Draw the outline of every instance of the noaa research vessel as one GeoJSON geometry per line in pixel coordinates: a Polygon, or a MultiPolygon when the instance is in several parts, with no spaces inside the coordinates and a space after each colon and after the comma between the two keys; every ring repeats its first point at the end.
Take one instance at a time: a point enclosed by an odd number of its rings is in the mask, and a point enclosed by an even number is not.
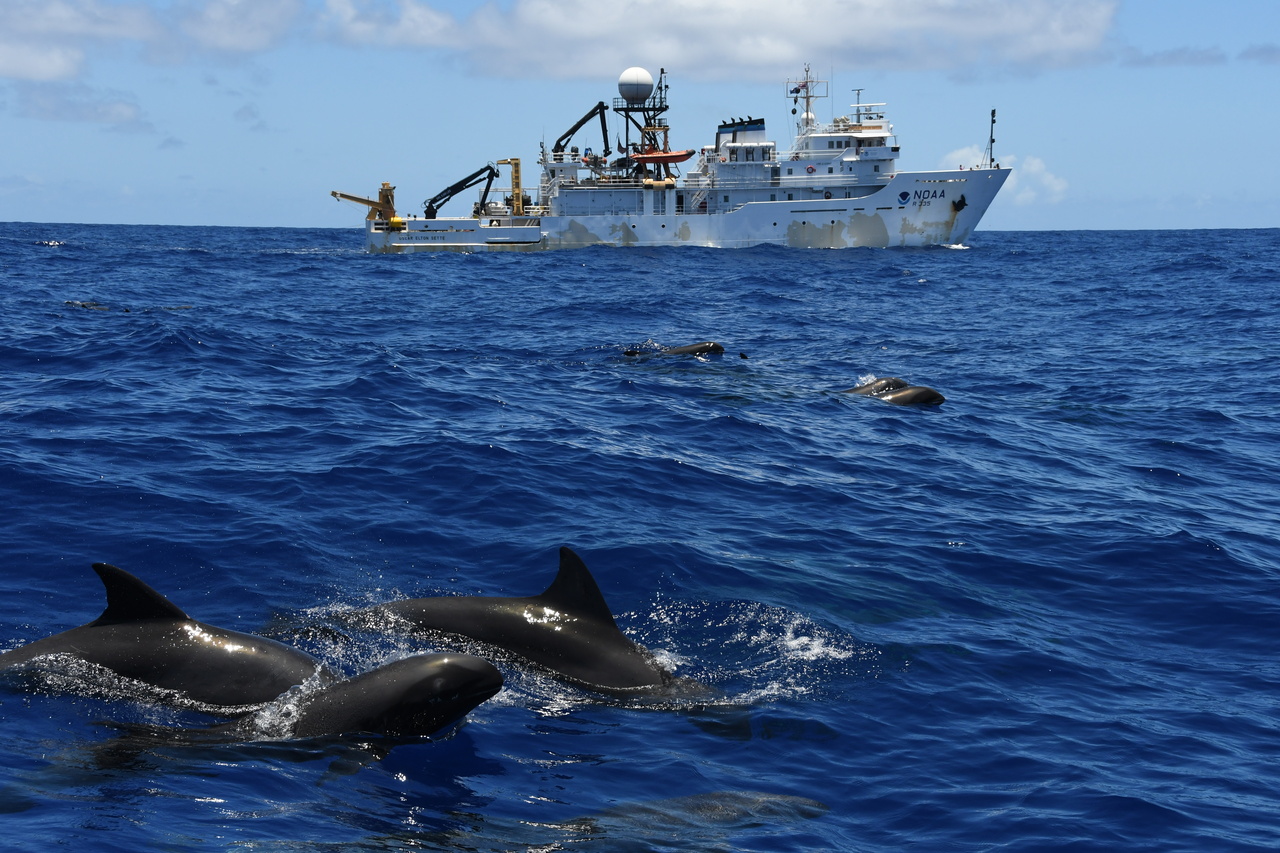
{"type": "Polygon", "coordinates": [[[813,114],[814,101],[828,96],[826,81],[814,79],[807,66],[802,78],[786,82],[786,94],[796,118],[796,135],[788,151],[767,138],[764,118],[737,118],[720,123],[713,143],[696,150],[671,150],[665,114],[668,108],[664,69],[655,84],[649,71],[631,67],[622,73],[611,111],[621,119],[620,150],[611,151],[607,104],[601,100],[540,156],[541,173],[536,201],[526,194],[517,157],[486,165],[424,202],[422,215],[403,216],[396,210],[393,185],[384,182],[375,200],[333,191],[332,196],[368,206],[365,223],[368,251],[378,253],[425,251],[528,251],[605,245],[646,247],[676,245],[734,248],[768,244],[800,248],[888,247],[960,244],[969,237],[1008,176],[992,159],[993,134],[980,165],[951,171],[901,172],[894,168],[900,152],[882,103],[856,103],[849,114],[821,124],[813,114]],[[438,209],[460,192],[484,184],[469,216],[438,216],[438,209]],[[573,135],[599,118],[600,148],[570,146],[573,135]],[[501,164],[510,168],[510,187],[493,187],[501,164]],[[680,164],[691,163],[681,178],[680,164]]]}

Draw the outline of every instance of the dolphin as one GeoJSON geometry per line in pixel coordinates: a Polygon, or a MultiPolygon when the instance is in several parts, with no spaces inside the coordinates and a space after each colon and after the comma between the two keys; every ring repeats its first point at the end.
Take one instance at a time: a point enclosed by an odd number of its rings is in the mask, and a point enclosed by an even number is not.
{"type": "Polygon", "coordinates": [[[635,356],[660,354],[667,355],[697,355],[722,354],[726,351],[721,344],[709,341],[674,347],[665,347],[655,352],[650,352],[639,350],[624,350],[624,356],[635,356]]]}
{"type": "Polygon", "coordinates": [[[687,354],[692,355],[721,354],[725,351],[723,346],[715,342],[708,341],[693,344],[668,348],[663,350],[664,354],[679,355],[687,354]]]}
{"type": "Polygon", "coordinates": [[[92,564],[106,588],[107,606],[97,620],[0,654],[0,670],[16,667],[52,655],[68,656],[106,668],[121,676],[184,694],[198,703],[220,706],[239,706],[265,703],[314,676],[330,677],[322,665],[310,655],[270,639],[221,628],[193,620],[169,600],[129,572],[106,563],[92,564]]]}
{"type": "Polygon", "coordinates": [[[568,547],[561,547],[559,573],[543,594],[527,597],[432,597],[393,601],[358,612],[384,625],[389,617],[414,629],[458,635],[502,649],[563,679],[597,691],[626,694],[635,691],[651,691],[669,686],[673,680],[647,649],[625,636],[617,626],[599,587],[581,558],[568,547]]]}
{"type": "Polygon", "coordinates": [[[938,405],[945,402],[945,397],[939,392],[932,388],[924,386],[909,386],[889,391],[874,396],[878,399],[891,403],[901,405],[938,405]]]}
{"type": "Polygon", "coordinates": [[[909,383],[899,377],[885,377],[848,389],[847,393],[853,393],[868,396],[874,396],[894,390],[909,387],[909,383]]]}
{"type": "Polygon", "coordinates": [[[210,730],[236,739],[260,739],[264,730],[274,731],[283,717],[283,737],[304,739],[359,732],[396,736],[430,736],[451,725],[502,690],[503,678],[498,669],[486,660],[466,654],[419,654],[389,663],[352,678],[283,697],[262,710],[210,730]]]}
{"type": "Polygon", "coordinates": [[[898,377],[887,377],[869,382],[850,389],[845,392],[874,397],[883,401],[900,405],[933,405],[945,402],[945,397],[934,389],[923,386],[915,386],[898,377]]]}

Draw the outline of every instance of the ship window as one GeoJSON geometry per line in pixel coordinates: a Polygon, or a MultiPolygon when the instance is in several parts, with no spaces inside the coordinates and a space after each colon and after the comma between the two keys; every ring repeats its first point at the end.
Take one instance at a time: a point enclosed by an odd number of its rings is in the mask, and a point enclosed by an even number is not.
{"type": "Polygon", "coordinates": [[[787,170],[787,175],[792,175],[793,173],[793,169],[789,167],[787,170]]]}
{"type": "Polygon", "coordinates": [[[728,203],[729,201],[729,196],[724,194],[723,199],[724,203],[728,203]]]}
{"type": "Polygon", "coordinates": [[[879,164],[877,164],[873,167],[875,172],[879,172],[880,168],[879,164]]]}
{"type": "Polygon", "coordinates": [[[834,172],[834,168],[832,167],[828,167],[828,173],[831,174],[834,172]]]}
{"type": "Polygon", "coordinates": [[[731,162],[736,162],[738,159],[738,150],[735,148],[731,148],[729,154],[729,158],[731,162]]]}
{"type": "Polygon", "coordinates": [[[754,161],[754,149],[749,147],[746,151],[746,161],[754,161]]]}

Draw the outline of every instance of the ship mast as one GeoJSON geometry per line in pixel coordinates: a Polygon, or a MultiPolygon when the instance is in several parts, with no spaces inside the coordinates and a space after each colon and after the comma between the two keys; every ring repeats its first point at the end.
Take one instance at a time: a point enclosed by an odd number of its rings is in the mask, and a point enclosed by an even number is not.
{"type": "Polygon", "coordinates": [[[981,165],[982,168],[991,168],[994,164],[994,156],[993,152],[994,144],[994,128],[996,121],[996,111],[993,107],[990,117],[989,136],[987,145],[981,165]]]}
{"type": "MultiPolygon", "coordinates": [[[[629,159],[632,155],[659,152],[669,152],[669,126],[661,116],[668,110],[667,95],[668,86],[665,79],[665,68],[661,68],[656,85],[631,83],[624,97],[614,99],[612,110],[625,118],[625,138],[621,150],[624,160],[629,159]],[[632,143],[632,128],[639,132],[639,141],[632,143]]],[[[663,169],[669,178],[670,167],[664,164],[663,169]]],[[[651,81],[646,72],[643,76],[651,81]]]]}
{"type": "Polygon", "coordinates": [[[665,134],[669,129],[660,117],[668,108],[666,97],[665,69],[660,69],[658,82],[647,94],[642,87],[629,93],[630,97],[614,98],[613,111],[625,118],[625,137],[622,154],[632,153],[632,127],[640,133],[636,144],[642,153],[646,150],[664,150],[658,138],[659,133],[665,134]]]}
{"type": "Polygon", "coordinates": [[[805,135],[815,129],[817,125],[817,120],[813,113],[813,104],[815,100],[827,97],[826,85],[827,81],[820,80],[813,77],[810,66],[807,62],[804,67],[804,77],[799,80],[790,80],[786,82],[787,94],[793,101],[792,115],[797,115],[799,100],[804,99],[804,110],[797,121],[797,136],[805,135]]]}

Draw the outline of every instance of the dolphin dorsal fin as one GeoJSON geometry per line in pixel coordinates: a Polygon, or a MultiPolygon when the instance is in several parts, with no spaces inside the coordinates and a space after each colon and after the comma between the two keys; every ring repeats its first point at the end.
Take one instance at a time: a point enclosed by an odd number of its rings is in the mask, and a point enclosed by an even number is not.
{"type": "Polygon", "coordinates": [[[98,626],[154,619],[170,619],[189,620],[188,616],[178,607],[148,585],[127,571],[106,563],[96,563],[92,566],[104,583],[108,605],[99,618],[90,624],[98,626]]]}
{"type": "Polygon", "coordinates": [[[558,610],[571,612],[603,622],[616,628],[616,624],[608,606],[595,580],[581,558],[567,546],[561,546],[560,551],[560,567],[557,575],[551,584],[538,598],[558,610]]]}

